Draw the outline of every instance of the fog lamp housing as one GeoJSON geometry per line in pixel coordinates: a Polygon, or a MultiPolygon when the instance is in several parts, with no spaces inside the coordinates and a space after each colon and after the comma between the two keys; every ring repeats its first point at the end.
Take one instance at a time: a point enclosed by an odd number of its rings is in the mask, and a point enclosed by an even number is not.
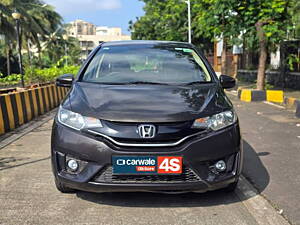
{"type": "Polygon", "coordinates": [[[221,160],[220,160],[216,162],[214,166],[218,172],[224,172],[227,168],[225,161],[221,160]]]}
{"type": "Polygon", "coordinates": [[[68,169],[72,171],[72,172],[76,172],[78,170],[79,166],[78,162],[74,159],[71,159],[67,161],[67,165],[68,169]]]}
{"type": "Polygon", "coordinates": [[[73,174],[77,174],[81,172],[86,166],[88,162],[80,160],[72,156],[68,155],[66,155],[65,162],[65,166],[66,172],[73,174]]]}

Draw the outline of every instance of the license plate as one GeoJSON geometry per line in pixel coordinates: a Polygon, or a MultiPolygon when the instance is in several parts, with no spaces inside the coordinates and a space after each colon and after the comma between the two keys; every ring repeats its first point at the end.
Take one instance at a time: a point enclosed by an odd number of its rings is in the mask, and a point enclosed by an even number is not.
{"type": "Polygon", "coordinates": [[[178,175],[182,173],[182,156],[112,156],[113,173],[119,175],[132,175],[149,174],[147,175],[171,174],[178,175]]]}

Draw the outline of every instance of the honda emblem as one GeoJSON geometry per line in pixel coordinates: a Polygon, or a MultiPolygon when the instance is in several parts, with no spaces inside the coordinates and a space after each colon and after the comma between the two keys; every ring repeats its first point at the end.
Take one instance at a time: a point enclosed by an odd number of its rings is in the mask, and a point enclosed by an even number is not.
{"type": "Polygon", "coordinates": [[[144,125],[139,125],[138,128],[138,132],[141,138],[154,138],[156,133],[156,129],[154,125],[146,125],[142,124],[144,125]]]}

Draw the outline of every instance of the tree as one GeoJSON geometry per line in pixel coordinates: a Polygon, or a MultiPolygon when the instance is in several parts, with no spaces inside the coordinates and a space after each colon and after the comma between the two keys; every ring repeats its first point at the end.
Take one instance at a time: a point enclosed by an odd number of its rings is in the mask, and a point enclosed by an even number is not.
{"type": "Polygon", "coordinates": [[[42,56],[43,61],[42,63],[45,67],[59,64],[58,66],[64,65],[67,60],[69,64],[78,64],[80,59],[81,50],[79,42],[76,38],[72,37],[69,37],[66,39],[63,38],[64,33],[64,29],[60,29],[56,34],[50,36],[48,41],[43,43],[45,44],[42,46],[44,49],[42,56]]]}
{"type": "MultiPolygon", "coordinates": [[[[207,40],[213,40],[216,38],[223,38],[222,73],[226,73],[226,48],[227,44],[239,44],[243,42],[244,46],[254,51],[258,50],[259,54],[259,64],[257,76],[257,88],[261,90],[265,87],[265,74],[267,58],[268,54],[285,38],[288,32],[293,26],[292,20],[294,22],[296,33],[299,26],[297,22],[300,18],[299,13],[299,0],[191,0],[192,8],[192,14],[193,42],[197,45],[203,44],[207,40]]],[[[133,39],[147,39],[168,40],[187,41],[187,31],[186,6],[179,0],[143,0],[145,3],[145,15],[140,18],[134,23],[131,20],[130,27],[133,39]]]]}
{"type": "Polygon", "coordinates": [[[40,0],[0,0],[0,35],[4,36],[6,52],[7,62],[7,74],[10,74],[10,60],[12,52],[12,48],[16,46],[16,41],[15,22],[11,15],[15,10],[19,12],[22,15],[20,20],[21,34],[21,40],[22,46],[28,51],[29,62],[31,62],[31,58],[30,49],[32,45],[36,46],[39,50],[39,55],[41,50],[41,43],[47,40],[51,33],[55,32],[56,29],[61,26],[62,17],[56,12],[52,6],[45,4],[40,0]]]}
{"type": "MultiPolygon", "coordinates": [[[[192,28],[193,32],[192,39],[192,43],[206,50],[211,50],[213,46],[212,42],[217,38],[223,37],[222,72],[226,74],[226,44],[238,36],[240,31],[237,12],[240,5],[238,0],[192,0],[192,28]]],[[[187,8],[184,1],[176,0],[168,0],[164,1],[158,0],[144,0],[145,4],[145,15],[140,18],[138,17],[136,23],[130,22],[130,29],[132,32],[133,39],[145,39],[164,40],[187,41],[187,8]]]]}
{"type": "MultiPolygon", "coordinates": [[[[139,18],[138,17],[136,22],[130,21],[129,24],[129,29],[132,33],[132,39],[151,40],[157,40],[180,41],[188,41],[188,30],[187,7],[183,0],[178,0],[143,0],[145,3],[144,9],[145,15],[139,18]]],[[[192,6],[192,28],[193,32],[192,39],[193,44],[198,46],[205,50],[211,50],[212,44],[211,40],[200,33],[196,31],[198,26],[195,20],[196,17],[199,12],[197,8],[197,2],[200,2],[200,0],[191,0],[192,6]]]]}
{"type": "Polygon", "coordinates": [[[41,53],[41,43],[47,40],[49,36],[59,28],[63,24],[61,23],[62,19],[61,16],[56,12],[52,6],[43,4],[43,5],[39,4],[35,4],[34,7],[30,7],[27,12],[31,19],[32,20],[24,20],[22,24],[23,29],[22,36],[24,41],[22,42],[26,50],[27,48],[29,62],[31,65],[31,58],[30,47],[34,45],[37,46],[39,56],[41,53]],[[31,25],[31,21],[35,21],[35,26],[31,25]]]}
{"type": "Polygon", "coordinates": [[[12,24],[12,19],[10,15],[11,15],[11,11],[6,5],[1,2],[0,3],[0,35],[2,35],[3,39],[4,46],[4,50],[6,57],[6,63],[7,69],[6,74],[8,74],[8,76],[11,72],[11,68],[10,64],[11,52],[12,52],[11,47],[11,40],[13,40],[15,36],[15,30],[13,25],[12,24]]]}
{"type": "Polygon", "coordinates": [[[138,19],[136,23],[134,23],[131,29],[134,30],[133,35],[133,39],[145,39],[168,40],[172,40],[176,39],[180,41],[186,41],[187,39],[186,33],[188,29],[184,25],[186,18],[183,19],[184,12],[186,8],[185,3],[179,3],[179,1],[173,0],[162,1],[160,0],[144,0],[145,4],[144,11],[145,11],[145,15],[138,19]]]}
{"type": "Polygon", "coordinates": [[[293,31],[292,37],[295,38],[300,38],[300,1],[298,0],[292,0],[292,3],[290,4],[289,11],[292,17],[293,31]]]}
{"type": "Polygon", "coordinates": [[[227,74],[227,45],[233,41],[237,42],[239,36],[241,31],[241,21],[240,8],[241,4],[240,1],[234,0],[204,0],[200,1],[196,1],[194,6],[196,11],[198,12],[196,16],[196,21],[198,26],[194,27],[199,34],[204,36],[213,40],[223,38],[223,46],[221,60],[222,64],[221,73],[223,74],[227,74]]]}
{"type": "Polygon", "coordinates": [[[249,36],[256,35],[258,40],[259,46],[259,63],[257,75],[257,90],[263,90],[265,86],[265,76],[267,57],[269,52],[276,48],[277,45],[283,40],[287,33],[288,28],[290,23],[290,16],[287,9],[288,9],[290,2],[285,0],[243,0],[242,3],[241,10],[243,21],[243,26],[246,32],[249,36]]]}

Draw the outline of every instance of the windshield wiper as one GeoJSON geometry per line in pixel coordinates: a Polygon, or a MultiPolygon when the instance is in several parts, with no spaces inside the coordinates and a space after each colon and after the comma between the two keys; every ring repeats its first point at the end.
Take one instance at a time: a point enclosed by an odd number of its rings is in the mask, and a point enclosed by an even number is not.
{"type": "Polygon", "coordinates": [[[133,81],[135,82],[121,83],[124,84],[144,84],[159,85],[169,85],[166,83],[161,83],[155,82],[141,81],[133,81]]]}
{"type": "Polygon", "coordinates": [[[202,84],[213,83],[210,81],[195,81],[187,83],[183,84],[185,85],[189,85],[198,84],[202,84]]]}

